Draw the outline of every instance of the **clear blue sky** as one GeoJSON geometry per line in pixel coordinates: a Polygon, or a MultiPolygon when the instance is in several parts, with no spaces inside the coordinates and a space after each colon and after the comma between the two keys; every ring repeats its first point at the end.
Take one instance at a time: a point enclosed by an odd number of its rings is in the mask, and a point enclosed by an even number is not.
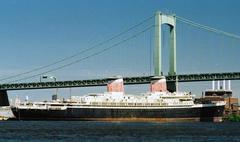
{"type": "MultiPolygon", "coordinates": [[[[179,16],[187,18],[197,22],[203,24],[235,34],[240,34],[240,27],[239,10],[240,1],[234,0],[165,0],[123,0],[119,1],[107,0],[20,0],[2,0],[0,3],[0,39],[1,59],[0,78],[19,73],[50,63],[62,58],[73,54],[83,49],[87,48],[116,34],[152,15],[158,10],[168,13],[174,13],[179,16]]],[[[180,73],[213,72],[236,71],[240,71],[238,55],[240,51],[238,40],[227,39],[222,36],[206,33],[180,23],[177,25],[178,71],[180,73]]],[[[145,33],[140,37],[103,54],[67,68],[50,74],[56,76],[58,80],[63,80],[93,78],[99,78],[119,74],[126,76],[131,75],[141,75],[150,74],[151,51],[149,47],[153,47],[152,37],[154,30],[145,33]]],[[[50,99],[53,90],[39,90],[35,91],[19,91],[9,92],[12,99],[17,95],[22,96],[29,95],[34,100],[50,99]]],[[[184,85],[183,89],[194,90],[198,93],[202,90],[210,87],[210,83],[184,85]]],[[[104,89],[89,88],[91,89],[73,89],[74,94],[83,94],[89,91],[104,91],[104,89]]],[[[238,94],[239,82],[233,82],[233,86],[238,94]]],[[[66,97],[67,88],[59,91],[62,95],[66,97]]],[[[167,73],[167,59],[164,62],[164,72],[167,73]]],[[[165,47],[164,52],[164,59],[167,58],[167,52],[165,47]]],[[[135,86],[128,91],[140,90],[135,86]]],[[[39,81],[38,77],[27,81],[39,81]]],[[[154,23],[153,20],[148,23],[150,25],[154,23]]],[[[144,91],[148,91],[146,86],[144,91]]],[[[80,56],[74,59],[82,58],[80,56]]]]}

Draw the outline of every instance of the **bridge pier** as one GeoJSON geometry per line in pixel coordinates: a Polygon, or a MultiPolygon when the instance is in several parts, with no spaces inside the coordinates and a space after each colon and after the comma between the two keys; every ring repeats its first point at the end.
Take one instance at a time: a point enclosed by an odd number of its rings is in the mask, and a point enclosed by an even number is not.
{"type": "Polygon", "coordinates": [[[176,92],[177,90],[177,83],[175,82],[167,82],[167,90],[170,92],[176,92]]]}
{"type": "Polygon", "coordinates": [[[0,106],[9,106],[10,105],[9,102],[7,92],[7,90],[0,90],[0,106]]]}

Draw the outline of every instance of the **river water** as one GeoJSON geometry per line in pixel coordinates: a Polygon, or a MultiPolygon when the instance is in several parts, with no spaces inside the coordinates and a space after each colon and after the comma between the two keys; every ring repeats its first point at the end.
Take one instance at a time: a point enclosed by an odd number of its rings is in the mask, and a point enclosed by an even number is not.
{"type": "Polygon", "coordinates": [[[221,123],[207,123],[203,122],[195,123],[140,123],[106,122],[72,121],[0,121],[0,141],[6,142],[9,141],[13,142],[18,141],[30,141],[34,142],[41,141],[73,141],[100,142],[144,142],[173,142],[177,141],[184,142],[200,142],[204,141],[217,142],[240,142],[240,123],[227,122],[221,123]]]}

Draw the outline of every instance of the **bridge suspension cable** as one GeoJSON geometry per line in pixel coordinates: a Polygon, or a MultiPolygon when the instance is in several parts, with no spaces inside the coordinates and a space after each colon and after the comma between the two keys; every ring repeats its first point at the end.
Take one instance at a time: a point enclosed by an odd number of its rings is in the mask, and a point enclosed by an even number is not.
{"type": "Polygon", "coordinates": [[[185,23],[196,27],[199,28],[212,32],[219,34],[221,34],[232,38],[239,39],[240,39],[240,36],[238,35],[227,32],[220,30],[219,30],[215,28],[210,27],[205,25],[200,24],[190,20],[182,17],[176,16],[176,18],[180,21],[185,23]]]}
{"type": "Polygon", "coordinates": [[[28,74],[39,71],[40,70],[50,67],[63,62],[74,58],[75,57],[76,57],[82,54],[92,50],[107,43],[108,43],[113,40],[120,37],[121,36],[125,34],[142,25],[153,18],[155,16],[150,16],[152,17],[149,17],[134,25],[119,33],[101,42],[97,43],[97,44],[85,49],[78,52],[70,56],[65,57],[49,64],[35,68],[31,70],[17,74],[3,78],[0,78],[0,81],[8,80],[14,78],[16,78],[20,76],[28,74]]]}
{"type": "Polygon", "coordinates": [[[48,73],[59,70],[63,68],[67,67],[80,62],[92,57],[96,56],[105,52],[109,50],[126,42],[137,37],[147,31],[154,27],[154,25],[151,25],[139,32],[138,32],[131,36],[122,40],[121,41],[116,43],[97,52],[95,52],[87,56],[71,62],[60,66],[43,72],[30,76],[22,78],[9,82],[7,83],[12,83],[28,79],[40,76],[40,75],[48,73]]]}

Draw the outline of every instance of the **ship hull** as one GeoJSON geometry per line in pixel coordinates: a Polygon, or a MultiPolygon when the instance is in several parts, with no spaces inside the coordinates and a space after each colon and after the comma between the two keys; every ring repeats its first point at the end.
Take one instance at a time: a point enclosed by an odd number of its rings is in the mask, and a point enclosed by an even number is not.
{"type": "Polygon", "coordinates": [[[124,107],[90,107],[84,106],[86,107],[68,107],[63,110],[41,109],[23,109],[11,108],[15,116],[15,119],[20,120],[69,120],[92,121],[158,121],[163,122],[196,121],[211,121],[218,122],[222,120],[223,110],[224,112],[224,106],[210,106],[188,107],[165,107],[167,108],[161,107],[124,107]]]}

